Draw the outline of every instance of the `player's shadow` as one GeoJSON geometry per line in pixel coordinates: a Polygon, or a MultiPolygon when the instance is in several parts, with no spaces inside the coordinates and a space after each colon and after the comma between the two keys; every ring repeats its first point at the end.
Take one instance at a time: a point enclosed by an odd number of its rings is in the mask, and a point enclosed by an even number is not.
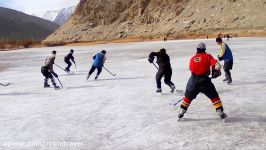
{"type": "Polygon", "coordinates": [[[266,123],[266,117],[260,116],[244,115],[243,116],[239,117],[241,116],[229,116],[226,120],[226,122],[231,123],[250,123],[254,122],[261,123],[266,123]]]}
{"type": "Polygon", "coordinates": [[[95,86],[85,85],[83,86],[70,87],[66,88],[70,90],[75,89],[79,89],[90,88],[99,87],[103,87],[101,86],[95,86]]]}
{"type": "Polygon", "coordinates": [[[194,122],[207,121],[218,121],[219,118],[202,118],[198,119],[194,118],[185,118],[180,120],[183,122],[194,122]]]}
{"type": "Polygon", "coordinates": [[[140,79],[147,78],[147,76],[143,76],[141,77],[129,77],[119,78],[105,79],[99,79],[95,81],[111,81],[124,80],[135,80],[140,79]]]}
{"type": "MultiPolygon", "coordinates": [[[[254,122],[261,123],[266,123],[266,117],[260,116],[251,116],[251,115],[249,116],[245,115],[245,117],[235,116],[230,116],[230,113],[228,117],[227,117],[225,122],[228,123],[250,123],[254,122]]],[[[191,122],[208,121],[220,121],[219,117],[215,118],[202,118],[198,119],[192,118],[185,118],[181,121],[184,122],[191,122]]]]}
{"type": "Polygon", "coordinates": [[[231,92],[233,91],[229,89],[221,89],[223,90],[219,90],[218,93],[221,94],[231,92]]]}
{"type": "Polygon", "coordinates": [[[58,76],[79,76],[88,75],[84,73],[77,73],[75,74],[63,74],[58,76]]]}
{"type": "Polygon", "coordinates": [[[265,84],[266,86],[266,81],[261,81],[257,80],[259,81],[238,81],[240,82],[237,81],[232,83],[232,85],[247,85],[260,84],[265,84]]]}
{"type": "Polygon", "coordinates": [[[10,93],[6,93],[0,94],[0,96],[20,96],[33,95],[38,95],[38,93],[31,93],[27,92],[23,93],[17,92],[14,92],[10,93]]]}

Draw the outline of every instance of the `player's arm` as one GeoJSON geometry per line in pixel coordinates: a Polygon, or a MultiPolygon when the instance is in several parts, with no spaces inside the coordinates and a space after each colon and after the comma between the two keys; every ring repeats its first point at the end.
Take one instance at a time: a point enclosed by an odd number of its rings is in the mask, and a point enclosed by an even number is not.
{"type": "Polygon", "coordinates": [[[75,59],[73,55],[71,57],[72,62],[75,64],[75,62],[76,64],[75,59]]]}
{"type": "Polygon", "coordinates": [[[96,55],[94,55],[93,58],[94,61],[96,59],[96,55]]]}
{"type": "Polygon", "coordinates": [[[103,63],[104,65],[106,61],[106,56],[104,56],[103,63]]]}
{"type": "Polygon", "coordinates": [[[221,50],[218,56],[218,59],[221,60],[222,60],[222,59],[224,56],[226,49],[224,42],[221,46],[221,50]]]}
{"type": "Polygon", "coordinates": [[[149,56],[148,61],[151,63],[153,63],[155,55],[156,57],[157,55],[157,53],[155,52],[151,52],[149,56]]]}
{"type": "Polygon", "coordinates": [[[212,58],[214,57],[210,55],[211,68],[212,67],[213,67],[217,70],[220,70],[221,68],[221,63],[220,65],[219,61],[214,58],[212,58]]]}

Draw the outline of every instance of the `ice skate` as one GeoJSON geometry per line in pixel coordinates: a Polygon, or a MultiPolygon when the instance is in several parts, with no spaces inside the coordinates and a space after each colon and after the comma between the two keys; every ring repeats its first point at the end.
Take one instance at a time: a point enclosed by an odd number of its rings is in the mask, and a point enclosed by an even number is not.
{"type": "Polygon", "coordinates": [[[44,88],[50,88],[50,85],[46,83],[44,84],[44,88]]]}
{"type": "Polygon", "coordinates": [[[227,83],[228,85],[232,84],[232,79],[228,79],[227,83]]]}
{"type": "Polygon", "coordinates": [[[171,91],[169,92],[174,93],[176,88],[174,87],[176,86],[172,85],[170,86],[171,90],[171,91]]]}
{"type": "Polygon", "coordinates": [[[162,89],[160,88],[156,90],[157,95],[158,94],[161,94],[162,93],[162,89]]]}
{"type": "Polygon", "coordinates": [[[70,73],[70,70],[69,69],[65,69],[65,72],[70,73]]]}
{"type": "Polygon", "coordinates": [[[187,110],[185,110],[181,108],[179,113],[178,116],[178,121],[179,121],[183,118],[186,111],[187,110]]]}
{"type": "Polygon", "coordinates": [[[99,76],[100,75],[96,75],[94,80],[97,80],[99,76]]]}
{"type": "Polygon", "coordinates": [[[224,123],[226,118],[227,118],[227,114],[220,110],[217,110],[218,115],[222,120],[224,123]]]}
{"type": "Polygon", "coordinates": [[[90,76],[89,74],[86,79],[87,81],[90,77],[90,76]]]}
{"type": "Polygon", "coordinates": [[[60,89],[60,86],[55,85],[57,84],[52,84],[54,85],[54,89],[56,90],[60,89]]]}

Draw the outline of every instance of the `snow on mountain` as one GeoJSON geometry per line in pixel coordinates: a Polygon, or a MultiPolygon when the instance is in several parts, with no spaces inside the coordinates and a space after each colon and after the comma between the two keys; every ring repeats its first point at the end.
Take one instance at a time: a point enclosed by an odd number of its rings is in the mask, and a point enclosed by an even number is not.
{"type": "Polygon", "coordinates": [[[64,24],[68,19],[74,12],[76,7],[74,5],[73,7],[58,9],[60,10],[50,10],[50,11],[35,13],[31,15],[35,16],[51,21],[56,23],[60,25],[64,24]]]}
{"type": "Polygon", "coordinates": [[[74,12],[76,8],[77,7],[72,7],[68,8],[64,8],[60,10],[58,14],[54,20],[54,22],[60,25],[64,24],[68,19],[74,12]]]}

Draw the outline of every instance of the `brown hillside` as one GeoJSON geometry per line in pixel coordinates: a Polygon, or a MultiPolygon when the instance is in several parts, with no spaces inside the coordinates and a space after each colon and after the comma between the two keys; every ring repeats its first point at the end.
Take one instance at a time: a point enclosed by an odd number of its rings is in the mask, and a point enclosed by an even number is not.
{"type": "Polygon", "coordinates": [[[96,0],[81,0],[81,1],[75,13],[66,24],[61,27],[54,33],[47,38],[43,43],[50,43],[82,41],[109,40],[130,37],[146,37],[169,36],[174,37],[183,34],[206,34],[224,32],[236,33],[247,32],[266,32],[266,0],[96,0]]]}

